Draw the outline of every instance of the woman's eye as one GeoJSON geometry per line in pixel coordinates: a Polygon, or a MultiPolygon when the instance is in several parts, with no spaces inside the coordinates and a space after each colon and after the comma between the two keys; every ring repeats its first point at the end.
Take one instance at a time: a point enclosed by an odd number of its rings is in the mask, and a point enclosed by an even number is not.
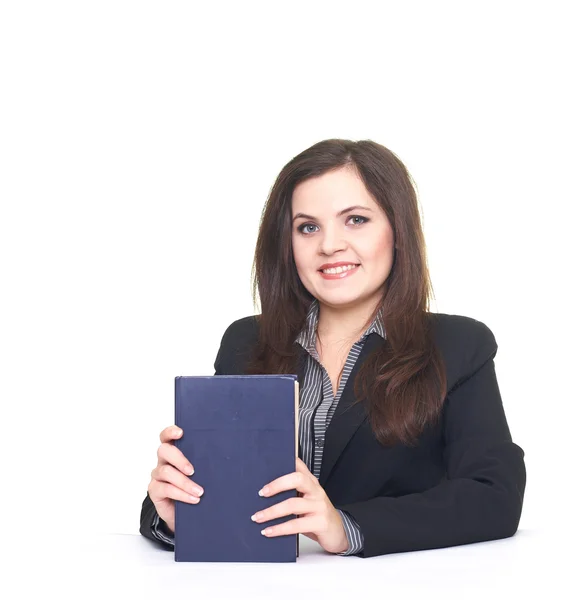
{"type": "MultiPolygon", "coordinates": [[[[362,221],[358,223],[355,223],[356,226],[362,225],[368,221],[369,221],[369,218],[361,216],[355,215],[352,216],[347,220],[350,221],[353,219],[359,219],[362,221]]],[[[307,223],[303,224],[298,227],[298,231],[301,233],[308,234],[312,232],[305,231],[305,229],[303,228],[310,227],[317,227],[317,226],[311,223],[307,223]]]]}
{"type": "Polygon", "coordinates": [[[350,217],[350,219],[361,219],[362,221],[363,222],[359,224],[362,224],[368,221],[369,219],[365,217],[359,216],[355,215],[357,216],[350,217]]]}

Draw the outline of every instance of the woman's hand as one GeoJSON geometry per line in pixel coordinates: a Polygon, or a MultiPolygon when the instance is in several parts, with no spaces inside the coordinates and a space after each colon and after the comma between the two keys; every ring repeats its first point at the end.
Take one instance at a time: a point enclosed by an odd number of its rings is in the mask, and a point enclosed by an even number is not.
{"type": "Polygon", "coordinates": [[[148,486],[148,492],[160,518],[165,522],[171,531],[175,532],[175,500],[197,504],[200,500],[199,496],[203,494],[203,488],[188,478],[194,473],[194,468],[179,449],[174,446],[173,440],[179,438],[183,433],[181,429],[175,426],[169,426],[160,433],[161,444],[158,449],[158,466],[151,471],[151,480],[148,486]]]}
{"type": "Polygon", "coordinates": [[[258,523],[262,523],[277,518],[295,514],[301,517],[263,530],[265,537],[271,537],[301,533],[320,544],[322,548],[331,553],[340,553],[348,550],[349,544],[340,514],[330,501],[317,479],[309,470],[303,461],[297,458],[296,463],[296,472],[285,475],[267,484],[261,491],[260,495],[268,497],[287,490],[295,489],[301,493],[301,497],[288,499],[256,513],[251,518],[258,523]]]}

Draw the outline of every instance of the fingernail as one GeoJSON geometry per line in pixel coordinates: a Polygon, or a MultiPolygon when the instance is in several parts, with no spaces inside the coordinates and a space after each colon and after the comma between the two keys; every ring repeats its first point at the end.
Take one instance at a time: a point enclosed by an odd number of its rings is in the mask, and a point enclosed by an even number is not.
{"type": "Polygon", "coordinates": [[[184,468],[184,472],[188,475],[192,475],[194,473],[194,469],[192,465],[186,465],[184,468]]]}
{"type": "Polygon", "coordinates": [[[265,536],[265,535],[269,535],[272,531],[272,529],[270,528],[268,528],[261,531],[261,534],[265,536]]]}
{"type": "Polygon", "coordinates": [[[189,497],[191,501],[196,503],[200,501],[200,498],[199,498],[195,496],[189,495],[189,497]]]}
{"type": "Polygon", "coordinates": [[[269,491],[269,488],[267,487],[265,487],[260,490],[259,490],[258,494],[261,496],[265,496],[269,491]]]}
{"type": "Polygon", "coordinates": [[[262,514],[261,512],[257,512],[251,516],[251,520],[256,521],[262,518],[262,514]]]}
{"type": "Polygon", "coordinates": [[[174,435],[180,435],[182,432],[183,431],[179,428],[176,428],[174,431],[174,435]]]}
{"type": "Polygon", "coordinates": [[[201,496],[204,492],[204,490],[200,488],[194,488],[193,492],[199,496],[201,496]]]}

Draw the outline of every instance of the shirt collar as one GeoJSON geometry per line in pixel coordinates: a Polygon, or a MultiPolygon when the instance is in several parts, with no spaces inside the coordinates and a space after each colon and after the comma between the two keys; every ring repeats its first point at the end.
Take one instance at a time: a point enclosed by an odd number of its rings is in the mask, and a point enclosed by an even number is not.
{"type": "MultiPolygon", "coordinates": [[[[315,351],[315,344],[318,321],[319,321],[319,303],[317,299],[314,299],[309,307],[305,324],[295,341],[308,351],[315,351]]],[[[359,339],[357,343],[362,343],[371,333],[375,333],[386,339],[385,327],[382,318],[382,307],[377,312],[373,321],[359,339]]]]}

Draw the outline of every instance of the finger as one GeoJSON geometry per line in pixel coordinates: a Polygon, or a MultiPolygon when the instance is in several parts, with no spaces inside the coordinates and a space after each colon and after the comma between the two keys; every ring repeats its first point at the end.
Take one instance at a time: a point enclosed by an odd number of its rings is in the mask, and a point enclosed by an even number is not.
{"type": "Polygon", "coordinates": [[[296,469],[298,473],[302,473],[307,479],[313,483],[319,488],[319,481],[315,475],[311,472],[306,464],[299,458],[298,458],[296,462],[296,469]]]}
{"type": "Polygon", "coordinates": [[[183,432],[179,427],[173,425],[165,428],[160,434],[160,441],[163,443],[169,442],[175,439],[180,438],[183,432]]]}
{"type": "Polygon", "coordinates": [[[309,513],[315,512],[317,505],[315,501],[302,498],[291,498],[263,510],[259,511],[250,518],[257,523],[261,523],[289,515],[303,515],[309,513]]]}
{"type": "Polygon", "coordinates": [[[186,474],[191,476],[194,472],[194,468],[181,451],[172,444],[168,443],[164,443],[159,446],[157,453],[158,455],[158,466],[168,463],[186,474]]]}
{"type": "Polygon", "coordinates": [[[286,490],[296,489],[300,492],[305,493],[313,492],[316,488],[315,481],[304,473],[296,471],[285,475],[274,480],[265,486],[259,491],[259,495],[269,497],[286,490]]]}
{"type": "Polygon", "coordinates": [[[302,473],[309,478],[310,477],[316,479],[307,466],[300,458],[296,458],[296,469],[297,471],[302,473]]]}
{"type": "Polygon", "coordinates": [[[317,533],[317,529],[319,521],[319,517],[305,517],[290,520],[278,525],[268,527],[262,530],[260,533],[267,537],[275,537],[285,535],[292,535],[300,533],[317,533]]]}
{"type": "Polygon", "coordinates": [[[166,482],[174,485],[189,494],[200,496],[204,491],[202,487],[191,480],[168,463],[157,467],[151,473],[152,478],[161,482],[166,482]]]}
{"type": "Polygon", "coordinates": [[[151,499],[154,504],[165,499],[171,499],[188,503],[195,504],[200,503],[200,498],[185,491],[169,483],[157,480],[153,480],[148,487],[148,493],[151,499]]]}

